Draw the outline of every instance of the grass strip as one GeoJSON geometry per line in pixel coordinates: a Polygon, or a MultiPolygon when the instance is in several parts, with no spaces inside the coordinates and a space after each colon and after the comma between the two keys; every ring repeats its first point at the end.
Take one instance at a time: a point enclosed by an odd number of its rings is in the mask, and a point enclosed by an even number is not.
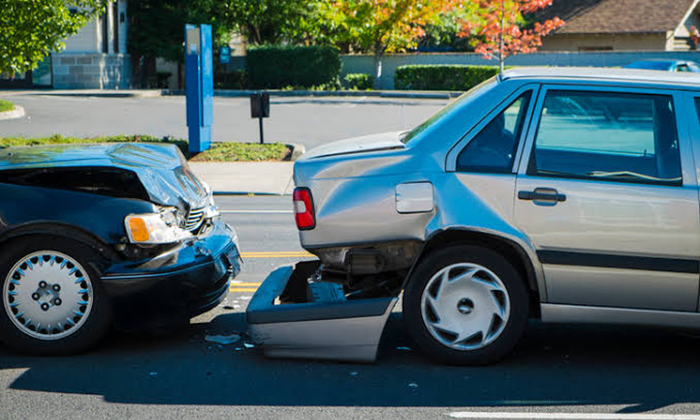
{"type": "Polygon", "coordinates": [[[280,143],[261,144],[232,142],[220,143],[213,143],[210,149],[201,153],[193,154],[188,151],[188,144],[187,140],[170,137],[157,137],[149,135],[127,135],[107,136],[86,138],[66,137],[57,134],[49,137],[34,138],[12,137],[0,137],[0,148],[15,146],[31,146],[65,144],[90,144],[124,142],[129,143],[150,143],[173,144],[180,148],[189,161],[198,162],[245,162],[268,161],[279,161],[288,160],[291,152],[287,145],[280,143]]]}

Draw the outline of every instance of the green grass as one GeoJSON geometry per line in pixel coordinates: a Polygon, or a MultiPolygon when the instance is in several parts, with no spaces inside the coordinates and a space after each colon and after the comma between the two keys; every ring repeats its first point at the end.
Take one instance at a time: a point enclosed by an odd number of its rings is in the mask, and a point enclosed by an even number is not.
{"type": "Polygon", "coordinates": [[[5,100],[0,100],[0,112],[4,112],[13,110],[15,107],[13,103],[5,100]]]}
{"type": "Polygon", "coordinates": [[[189,154],[188,149],[188,144],[187,140],[165,137],[161,138],[148,135],[126,135],[85,138],[66,137],[59,135],[54,135],[49,137],[35,138],[11,137],[0,138],[0,148],[15,146],[30,146],[60,144],[89,144],[123,142],[135,142],[150,143],[173,144],[179,147],[188,160],[198,162],[239,162],[262,161],[281,161],[287,159],[290,151],[286,145],[279,143],[268,144],[228,143],[214,143],[211,149],[198,154],[189,154]]]}

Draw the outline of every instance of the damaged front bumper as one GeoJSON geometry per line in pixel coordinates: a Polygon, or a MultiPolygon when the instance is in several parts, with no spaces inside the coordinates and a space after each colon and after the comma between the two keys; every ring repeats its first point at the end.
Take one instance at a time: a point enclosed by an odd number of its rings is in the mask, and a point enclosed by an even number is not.
{"type": "Polygon", "coordinates": [[[118,326],[126,328],[155,327],[167,326],[179,322],[186,321],[217,306],[227,294],[230,280],[240,272],[242,262],[236,242],[236,235],[234,230],[222,221],[214,220],[211,232],[204,237],[185,243],[180,247],[148,261],[136,263],[127,261],[115,264],[107,269],[102,278],[101,285],[107,293],[117,313],[118,326]]]}
{"type": "Polygon", "coordinates": [[[283,266],[272,272],[256,292],[247,308],[246,316],[252,341],[262,346],[266,356],[275,357],[327,359],[365,362],[373,362],[376,358],[380,338],[389,315],[398,301],[398,297],[386,297],[347,300],[340,284],[314,281],[313,277],[320,265],[320,261],[299,262],[294,266],[283,266]]]}

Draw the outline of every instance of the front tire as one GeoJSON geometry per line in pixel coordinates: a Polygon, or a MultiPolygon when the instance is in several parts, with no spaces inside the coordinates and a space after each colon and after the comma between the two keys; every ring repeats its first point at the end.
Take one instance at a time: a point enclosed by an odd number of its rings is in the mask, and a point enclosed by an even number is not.
{"type": "Polygon", "coordinates": [[[495,362],[511,352],[523,334],[527,325],[529,307],[527,290],[523,279],[505,258],[493,250],[477,246],[463,245],[451,247],[431,253],[417,266],[405,290],[403,302],[403,314],[407,330],[421,350],[437,361],[448,364],[467,365],[483,365],[495,362]]]}
{"type": "Polygon", "coordinates": [[[57,355],[78,353],[87,350],[103,337],[110,325],[110,312],[107,300],[100,290],[100,257],[89,247],[78,242],[58,237],[32,236],[18,239],[8,243],[3,249],[3,257],[0,263],[0,279],[2,291],[0,317],[0,340],[21,353],[37,355],[57,355]]]}

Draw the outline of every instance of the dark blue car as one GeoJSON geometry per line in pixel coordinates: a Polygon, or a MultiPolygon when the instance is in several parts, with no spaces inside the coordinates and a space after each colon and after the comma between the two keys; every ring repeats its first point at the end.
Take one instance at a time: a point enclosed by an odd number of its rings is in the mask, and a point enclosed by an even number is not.
{"type": "Polygon", "coordinates": [[[24,147],[0,149],[0,285],[2,292],[0,315],[0,341],[21,352],[36,354],[65,354],[83,351],[98,341],[112,325],[127,328],[161,327],[183,322],[218,305],[228,291],[230,279],[241,271],[236,232],[220,219],[208,187],[193,175],[180,151],[174,146],[134,144],[24,147]]]}

